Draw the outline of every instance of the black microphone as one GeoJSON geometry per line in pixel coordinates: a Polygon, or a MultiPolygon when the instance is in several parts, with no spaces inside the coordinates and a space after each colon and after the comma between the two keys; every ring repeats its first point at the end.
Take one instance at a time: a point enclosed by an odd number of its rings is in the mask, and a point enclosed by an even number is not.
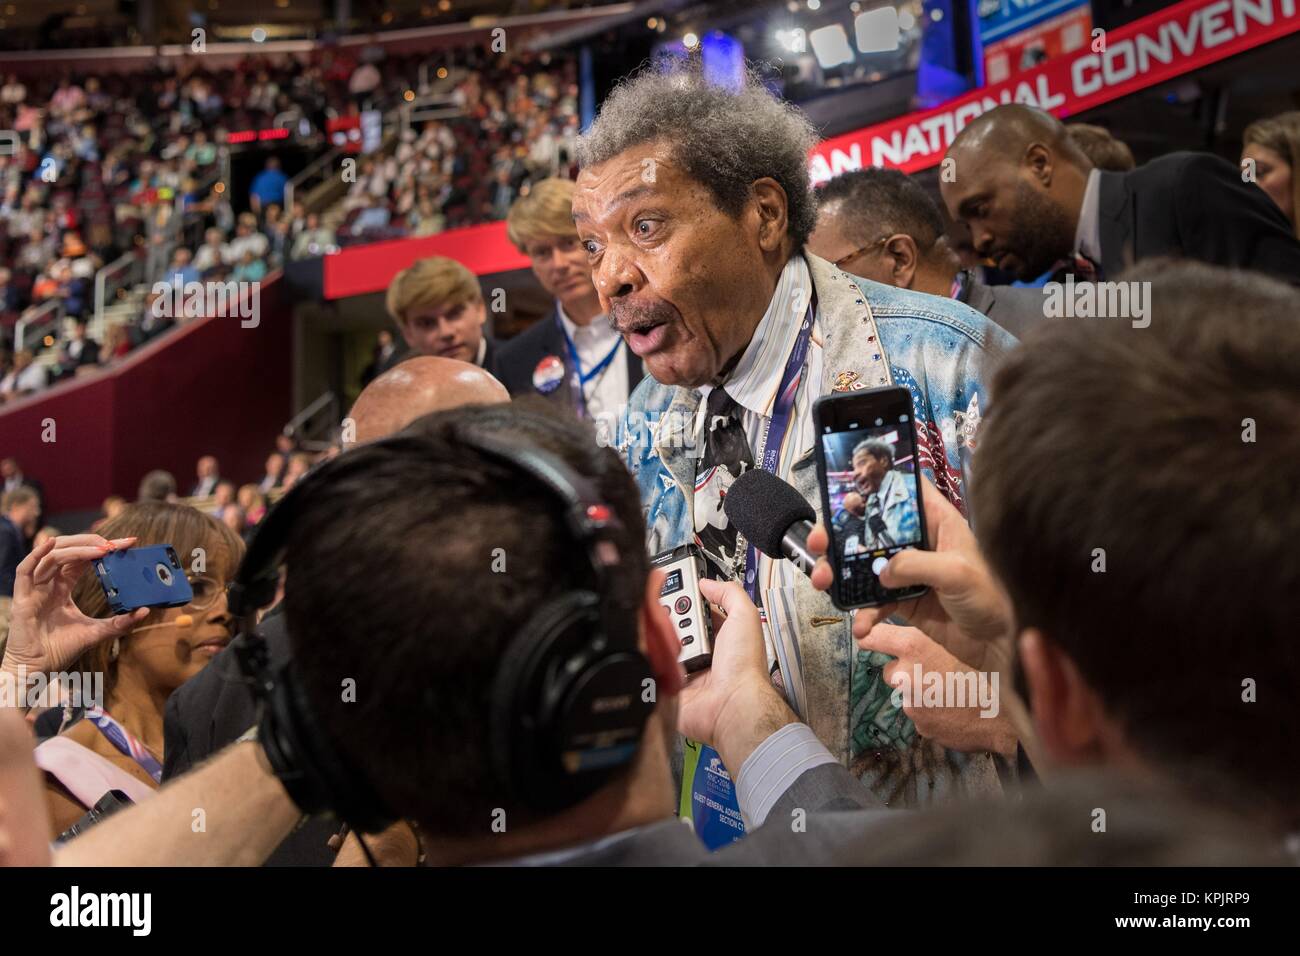
{"type": "Polygon", "coordinates": [[[787,558],[807,575],[811,574],[817,560],[807,550],[807,539],[815,520],[815,511],[796,489],[771,473],[759,468],[751,468],[735,479],[725,493],[724,511],[730,523],[763,554],[776,559],[787,558]]]}
{"type": "Polygon", "coordinates": [[[869,515],[867,522],[870,529],[881,542],[883,546],[892,547],[895,543],[888,531],[887,527],[883,518],[879,513],[869,515]]]}

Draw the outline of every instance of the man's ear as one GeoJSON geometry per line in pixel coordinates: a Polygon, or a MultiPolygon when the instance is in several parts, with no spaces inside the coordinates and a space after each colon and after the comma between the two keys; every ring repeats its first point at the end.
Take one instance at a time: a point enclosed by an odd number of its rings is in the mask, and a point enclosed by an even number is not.
{"type": "Polygon", "coordinates": [[[685,682],[684,670],[678,661],[680,645],[667,607],[659,604],[659,598],[666,576],[662,569],[654,569],[648,577],[641,612],[641,637],[642,649],[650,664],[658,695],[672,697],[679,693],[685,682]]]}
{"type": "Polygon", "coordinates": [[[1019,652],[1027,687],[1028,701],[1034,724],[1045,751],[1053,762],[1066,766],[1094,764],[1102,757],[1102,738],[1105,732],[1104,711],[1095,693],[1083,678],[1072,659],[1038,629],[1028,628],[1019,636],[1019,652]]]}
{"type": "Polygon", "coordinates": [[[1054,157],[1048,148],[1040,143],[1033,143],[1025,151],[1025,165],[1028,169],[1031,176],[1045,189],[1049,189],[1052,183],[1054,168],[1054,157]]]}
{"type": "Polygon", "coordinates": [[[891,272],[894,286],[898,288],[911,288],[915,275],[918,258],[918,249],[913,238],[902,233],[890,237],[885,244],[885,252],[892,260],[891,272]]]}
{"type": "Polygon", "coordinates": [[[759,221],[759,243],[764,252],[774,252],[780,248],[786,237],[788,225],[788,200],[784,190],[773,178],[765,177],[754,182],[752,187],[757,206],[759,221]]]}

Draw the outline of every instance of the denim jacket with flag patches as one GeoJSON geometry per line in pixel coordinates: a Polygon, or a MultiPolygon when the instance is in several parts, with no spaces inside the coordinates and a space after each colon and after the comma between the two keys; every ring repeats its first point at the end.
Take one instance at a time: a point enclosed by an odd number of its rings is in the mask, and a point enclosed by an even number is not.
{"type": "MultiPolygon", "coordinates": [[[[918,459],[926,476],[965,514],[965,478],[976,439],[981,407],[987,404],[986,384],[998,360],[1017,340],[982,315],[956,300],[898,289],[848,275],[826,261],[805,252],[817,298],[817,321],[823,338],[822,381],[799,387],[817,387],[817,395],[882,384],[881,377],[910,389],[916,414],[918,459]]],[[[806,697],[804,719],[833,754],[883,800],[894,805],[921,805],[961,793],[997,792],[1001,786],[989,755],[955,753],[917,736],[912,721],[894,704],[881,672],[889,656],[859,650],[852,639],[849,616],[797,574],[793,586],[799,656],[806,697]]],[[[692,496],[698,455],[693,429],[700,398],[697,390],[660,384],[648,375],[631,397],[617,432],[617,446],[638,484],[647,527],[647,547],[652,555],[694,540],[692,496]]],[[[801,448],[788,478],[824,521],[813,450],[801,448]]]]}

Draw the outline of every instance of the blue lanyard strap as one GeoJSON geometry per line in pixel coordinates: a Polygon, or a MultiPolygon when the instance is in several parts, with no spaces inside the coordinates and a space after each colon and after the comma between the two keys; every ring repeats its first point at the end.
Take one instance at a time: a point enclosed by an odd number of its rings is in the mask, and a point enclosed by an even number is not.
{"type": "Polygon", "coordinates": [[[571,366],[575,374],[576,386],[572,388],[579,413],[585,417],[586,409],[586,399],[584,387],[587,383],[596,379],[604,372],[614,359],[623,343],[621,336],[606,355],[585,374],[582,370],[581,362],[575,345],[557,311],[555,320],[564,338],[571,366]]]}
{"type": "Polygon", "coordinates": [[[160,763],[150,754],[139,740],[108,714],[98,707],[85,711],[85,718],[92,722],[118,751],[131,758],[148,773],[160,785],[163,769],[160,763]]]}
{"type": "MultiPolygon", "coordinates": [[[[816,296],[815,290],[779,385],[775,406],[764,431],[757,465],[770,473],[777,474],[781,450],[789,424],[811,341],[811,334],[816,308],[816,296]]],[[[750,542],[747,546],[744,580],[743,584],[751,600],[759,607],[757,570],[758,566],[758,551],[750,542]]]]}

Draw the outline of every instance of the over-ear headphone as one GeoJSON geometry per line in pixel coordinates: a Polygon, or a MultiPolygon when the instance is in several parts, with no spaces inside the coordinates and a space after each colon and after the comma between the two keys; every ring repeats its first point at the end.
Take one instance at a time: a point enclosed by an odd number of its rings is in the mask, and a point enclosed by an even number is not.
{"type": "MultiPolygon", "coordinates": [[[[620,551],[620,522],[592,485],[556,455],[511,436],[465,427],[454,431],[459,444],[528,478],[559,502],[566,531],[584,556],[585,581],[576,589],[554,596],[535,610],[505,650],[492,683],[489,720],[490,761],[497,778],[516,802],[541,813],[575,805],[605,784],[635,757],[654,699],[650,664],[638,648],[638,617],[644,583],[628,579],[620,551]]],[[[265,640],[257,630],[256,612],[274,600],[289,531],[319,488],[348,477],[363,476],[377,448],[424,456],[432,451],[428,439],[406,432],[332,458],[303,477],[267,515],[254,536],[229,592],[230,612],[244,620],[244,637],[236,646],[241,669],[250,677],[263,704],[259,736],[273,769],[297,805],[307,814],[331,810],[357,830],[376,833],[395,818],[372,786],[322,734],[290,661],[273,672],[265,640]]]]}

